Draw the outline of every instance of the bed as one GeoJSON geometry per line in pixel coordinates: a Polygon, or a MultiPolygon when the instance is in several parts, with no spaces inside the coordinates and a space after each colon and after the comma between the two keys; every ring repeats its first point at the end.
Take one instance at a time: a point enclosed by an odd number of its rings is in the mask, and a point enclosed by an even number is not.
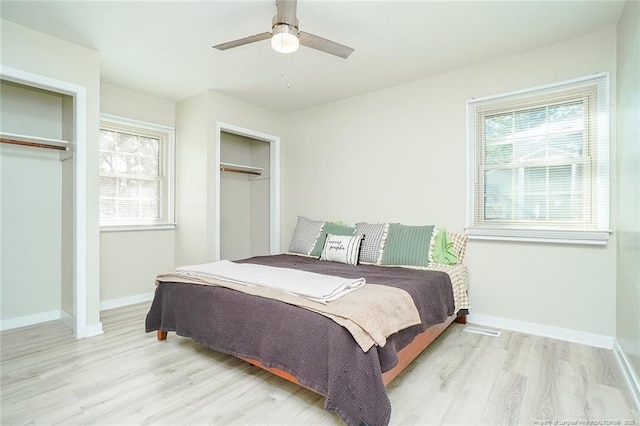
{"type": "Polygon", "coordinates": [[[365,352],[346,328],[322,314],[280,301],[241,292],[231,288],[165,280],[157,285],[154,298],[146,320],[146,332],[156,331],[159,340],[165,340],[169,331],[176,332],[212,349],[235,356],[325,396],[324,408],[337,413],[348,425],[387,425],[390,419],[391,407],[385,387],[448,326],[454,321],[465,322],[468,311],[467,290],[467,269],[463,264],[449,265],[432,264],[427,268],[413,268],[362,264],[352,265],[292,254],[248,258],[235,262],[298,270],[350,278],[364,277],[366,282],[402,289],[410,295],[419,314],[419,323],[401,330],[387,337],[384,346],[376,345],[365,352]]]}

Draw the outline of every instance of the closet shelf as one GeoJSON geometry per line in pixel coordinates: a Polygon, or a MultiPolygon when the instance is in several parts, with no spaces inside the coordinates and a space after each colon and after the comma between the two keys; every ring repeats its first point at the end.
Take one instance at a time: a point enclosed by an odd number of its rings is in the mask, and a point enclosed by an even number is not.
{"type": "Polygon", "coordinates": [[[228,163],[220,162],[220,170],[222,171],[240,173],[244,173],[254,175],[261,175],[265,169],[262,168],[250,166],[228,163]]]}
{"type": "Polygon", "coordinates": [[[4,133],[0,133],[0,142],[3,143],[11,144],[34,147],[64,151],[67,151],[69,146],[69,142],[64,140],[46,138],[9,133],[4,133]]]}

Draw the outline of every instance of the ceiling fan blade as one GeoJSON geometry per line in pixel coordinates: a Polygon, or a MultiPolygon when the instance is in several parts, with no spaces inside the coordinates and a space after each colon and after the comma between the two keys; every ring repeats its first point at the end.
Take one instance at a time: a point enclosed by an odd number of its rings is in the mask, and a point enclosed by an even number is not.
{"type": "Polygon", "coordinates": [[[276,19],[277,22],[273,23],[285,23],[297,27],[297,0],[276,0],[276,6],[277,10],[276,19]]]}
{"type": "Polygon", "coordinates": [[[330,40],[309,33],[301,32],[299,34],[299,40],[301,45],[325,52],[346,59],[354,50],[354,49],[330,40]]]}
{"type": "Polygon", "coordinates": [[[271,32],[266,32],[228,42],[216,45],[211,47],[220,50],[225,50],[236,47],[267,39],[271,38],[271,32]]]}

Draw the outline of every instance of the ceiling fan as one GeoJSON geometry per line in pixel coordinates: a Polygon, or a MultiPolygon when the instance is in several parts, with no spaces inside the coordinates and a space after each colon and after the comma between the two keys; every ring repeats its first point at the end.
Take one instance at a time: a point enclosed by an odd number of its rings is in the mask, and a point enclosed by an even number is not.
{"type": "Polygon", "coordinates": [[[212,46],[219,50],[225,50],[236,47],[271,38],[271,44],[273,49],[281,53],[291,53],[296,51],[300,45],[308,47],[328,53],[346,59],[355,49],[312,34],[299,31],[298,20],[296,14],[297,4],[297,0],[276,0],[277,13],[272,20],[272,31],[259,34],[212,46]]]}

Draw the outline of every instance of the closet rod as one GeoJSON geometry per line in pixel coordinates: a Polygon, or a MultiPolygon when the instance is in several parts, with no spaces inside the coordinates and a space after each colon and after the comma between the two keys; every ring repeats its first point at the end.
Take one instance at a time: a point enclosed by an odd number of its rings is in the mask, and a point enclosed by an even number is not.
{"type": "Polygon", "coordinates": [[[221,162],[220,165],[220,170],[229,172],[242,173],[254,175],[258,175],[258,176],[262,174],[264,170],[263,168],[256,167],[237,164],[221,162]]]}
{"type": "Polygon", "coordinates": [[[48,149],[61,150],[66,151],[68,147],[64,146],[54,145],[44,143],[40,143],[22,140],[13,139],[2,137],[0,140],[1,143],[4,143],[17,145],[35,147],[48,149]]]}
{"type": "Polygon", "coordinates": [[[225,166],[221,166],[220,169],[221,171],[238,173],[242,173],[254,175],[261,175],[261,172],[247,170],[239,169],[234,168],[225,166]]]}

